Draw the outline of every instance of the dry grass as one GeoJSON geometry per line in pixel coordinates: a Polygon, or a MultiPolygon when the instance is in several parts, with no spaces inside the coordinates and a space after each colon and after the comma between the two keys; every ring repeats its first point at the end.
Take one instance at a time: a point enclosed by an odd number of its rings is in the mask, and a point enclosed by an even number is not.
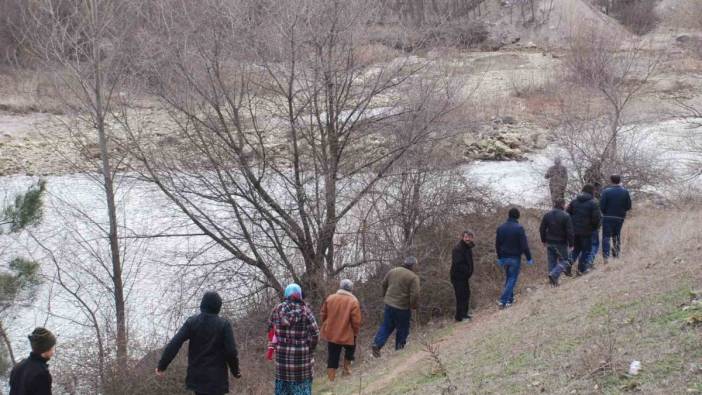
{"type": "MultiPolygon", "coordinates": [[[[699,326],[686,325],[687,310],[682,308],[690,303],[690,291],[702,283],[699,258],[702,248],[702,231],[699,227],[702,216],[698,210],[639,212],[625,223],[624,258],[607,266],[599,265],[598,270],[585,277],[567,281],[558,289],[550,289],[544,282],[526,295],[510,310],[498,312],[492,306],[481,309],[471,324],[447,325],[442,329],[435,327],[427,329],[439,351],[438,356],[428,356],[417,343],[403,353],[391,355],[367,364],[365,371],[365,393],[440,393],[445,384],[444,376],[431,375],[429,361],[439,358],[460,393],[621,393],[636,390],[649,394],[678,393],[702,390],[702,335],[699,326]],[[625,371],[632,360],[641,360],[643,371],[637,376],[629,377],[625,371]]],[[[357,389],[350,390],[337,393],[358,393],[357,389]]]]}

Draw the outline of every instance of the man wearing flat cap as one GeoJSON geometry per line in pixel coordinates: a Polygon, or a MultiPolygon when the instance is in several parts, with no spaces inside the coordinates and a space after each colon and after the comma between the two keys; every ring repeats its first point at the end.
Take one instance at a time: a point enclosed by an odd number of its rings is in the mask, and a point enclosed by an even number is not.
{"type": "Polygon", "coordinates": [[[39,326],[28,336],[32,350],[29,357],[18,364],[12,369],[10,377],[10,395],[51,395],[52,379],[47,362],[54,356],[55,352],[56,337],[48,330],[39,326]]]}

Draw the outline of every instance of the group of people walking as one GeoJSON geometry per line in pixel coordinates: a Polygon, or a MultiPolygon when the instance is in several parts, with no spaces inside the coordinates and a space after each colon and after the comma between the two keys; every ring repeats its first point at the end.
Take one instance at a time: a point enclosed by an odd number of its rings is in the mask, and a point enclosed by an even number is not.
{"type": "MultiPolygon", "coordinates": [[[[304,395],[312,393],[314,354],[320,338],[327,342],[327,378],[332,383],[341,365],[343,375],[350,375],[362,322],[361,305],[353,293],[353,281],[343,278],[337,291],[325,299],[320,311],[321,329],[310,306],[305,302],[302,287],[293,283],[285,288],[282,301],[273,310],[268,321],[269,359],[275,359],[275,395],[304,395]]],[[[567,205],[564,198],[567,182],[567,172],[558,159],[545,176],[549,179],[553,208],[543,216],[539,229],[540,239],[547,251],[549,283],[558,287],[560,275],[572,276],[572,266],[577,262],[576,274],[582,275],[591,271],[599,245],[599,229],[602,228],[602,251],[605,264],[610,257],[618,258],[621,248],[621,231],[627,212],[632,208],[630,194],[621,184],[621,176],[610,176],[611,185],[603,189],[596,179],[584,185],[580,194],[567,205]]],[[[200,313],[189,317],[165,347],[156,369],[156,376],[163,376],[183,344],[189,341],[186,388],[200,395],[221,395],[229,392],[229,373],[235,378],[241,378],[237,348],[230,321],[219,316],[223,299],[215,292],[205,292],[200,304],[200,313]]],[[[382,322],[373,339],[371,348],[373,357],[381,357],[381,350],[395,331],[395,350],[405,348],[410,331],[411,311],[419,306],[420,280],[416,273],[417,259],[411,256],[386,274],[381,284],[384,305],[382,322]]],[[[514,293],[524,256],[528,265],[534,264],[525,228],[519,223],[520,211],[511,207],[506,221],[496,229],[495,247],[497,263],[504,271],[505,281],[498,303],[500,309],[508,308],[515,302],[514,293]]],[[[48,329],[36,328],[29,337],[32,350],[29,357],[14,367],[10,377],[11,395],[51,395],[51,378],[47,363],[54,354],[56,338],[48,329]]],[[[473,274],[474,231],[465,230],[452,252],[450,278],[455,294],[455,321],[470,321],[470,279],[473,274]]]]}

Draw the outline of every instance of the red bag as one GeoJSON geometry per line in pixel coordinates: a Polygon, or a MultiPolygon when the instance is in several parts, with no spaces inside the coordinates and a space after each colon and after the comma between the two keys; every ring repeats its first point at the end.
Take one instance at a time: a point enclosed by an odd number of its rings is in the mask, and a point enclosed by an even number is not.
{"type": "Polygon", "coordinates": [[[270,331],[268,333],[268,346],[266,354],[266,358],[269,360],[272,360],[275,352],[275,347],[277,343],[277,339],[275,333],[275,329],[273,326],[270,331]]]}

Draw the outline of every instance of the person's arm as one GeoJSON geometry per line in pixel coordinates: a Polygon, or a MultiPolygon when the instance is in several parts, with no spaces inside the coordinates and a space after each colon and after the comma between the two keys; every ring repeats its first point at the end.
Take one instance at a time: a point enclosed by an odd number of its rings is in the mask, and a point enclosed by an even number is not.
{"type": "Polygon", "coordinates": [[[320,317],[322,324],[326,321],[327,317],[327,300],[325,300],[322,305],[322,307],[320,313],[320,317]]]}
{"type": "Polygon", "coordinates": [[[601,213],[598,205],[597,202],[593,202],[593,206],[594,206],[592,210],[591,217],[592,224],[594,229],[599,229],[599,228],[601,224],[601,213]]]}
{"type": "Polygon", "coordinates": [[[468,254],[465,259],[466,259],[467,269],[467,274],[468,278],[472,277],[474,268],[472,252],[472,249],[469,249],[468,254]]]}
{"type": "Polygon", "coordinates": [[[498,258],[498,260],[502,258],[500,251],[501,237],[499,227],[496,232],[495,247],[495,251],[498,258]]]}
{"type": "Polygon", "coordinates": [[[455,273],[454,274],[454,269],[458,267],[457,266],[461,264],[462,255],[460,249],[454,247],[452,251],[452,264],[450,270],[450,276],[453,277],[455,273]]]}
{"type": "Polygon", "coordinates": [[[224,326],[224,332],[223,334],[224,338],[225,360],[229,368],[232,375],[237,378],[241,377],[240,373],[238,353],[234,336],[231,324],[227,321],[224,326]]]}
{"type": "Polygon", "coordinates": [[[546,173],[545,175],[545,179],[547,179],[551,178],[552,174],[551,175],[552,171],[552,168],[549,168],[546,173]]]}
{"type": "Polygon", "coordinates": [[[532,261],[532,257],[528,243],[528,240],[524,228],[522,227],[521,229],[520,242],[522,250],[525,256],[528,261],[532,261]]]}
{"type": "Polygon", "coordinates": [[[418,307],[418,303],[420,291],[420,281],[418,276],[415,276],[415,277],[412,282],[410,290],[410,308],[413,309],[417,309],[418,307]]]}
{"type": "Polygon", "coordinates": [[[566,216],[566,230],[567,242],[569,247],[573,247],[575,238],[574,227],[572,219],[570,216],[566,216]]]}
{"type": "Polygon", "coordinates": [[[37,375],[28,383],[26,388],[27,394],[38,395],[52,395],[52,380],[51,375],[47,372],[42,372],[37,375]]]}
{"type": "Polygon", "coordinates": [[[308,321],[308,342],[311,353],[315,350],[319,341],[320,331],[319,333],[319,328],[315,319],[314,315],[311,310],[307,307],[307,314],[306,314],[308,321]]]}
{"type": "Polygon", "coordinates": [[[625,207],[625,211],[630,211],[632,208],[632,203],[630,195],[628,191],[626,191],[625,207]]]}
{"type": "Polygon", "coordinates": [[[389,279],[389,271],[385,276],[382,282],[382,295],[384,298],[387,292],[389,279]]]}
{"type": "Polygon", "coordinates": [[[12,369],[10,374],[9,383],[11,389],[14,385],[17,366],[16,364],[12,369]]]}
{"type": "Polygon", "coordinates": [[[162,356],[158,364],[157,370],[162,372],[166,370],[168,366],[176,356],[181,347],[184,342],[190,338],[190,320],[188,319],[176,334],[166,346],[164,349],[162,356]]]}
{"type": "Polygon", "coordinates": [[[358,337],[360,333],[360,329],[362,324],[362,316],[360,306],[358,301],[356,300],[353,304],[351,311],[351,317],[350,321],[354,335],[354,337],[358,337]]]}
{"type": "Polygon", "coordinates": [[[600,210],[602,214],[606,214],[608,206],[608,190],[604,190],[601,194],[600,203],[600,210]]]}
{"type": "Polygon", "coordinates": [[[565,211],[570,215],[573,215],[574,210],[573,207],[573,201],[571,201],[567,206],[565,211]]]}
{"type": "Polygon", "coordinates": [[[546,243],[546,237],[547,225],[546,216],[545,214],[542,218],[541,223],[539,228],[540,238],[542,243],[546,243]]]}

